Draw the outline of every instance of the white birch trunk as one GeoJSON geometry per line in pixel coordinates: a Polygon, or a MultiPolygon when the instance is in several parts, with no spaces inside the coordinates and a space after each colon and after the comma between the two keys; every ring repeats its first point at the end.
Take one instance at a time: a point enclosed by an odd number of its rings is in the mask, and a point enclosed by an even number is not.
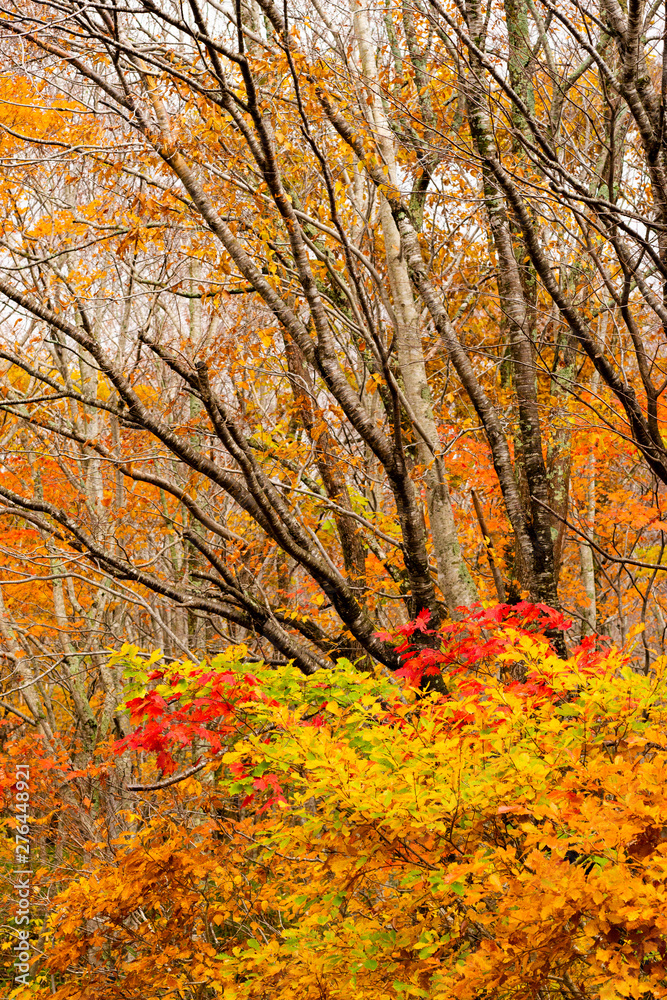
{"type": "MultiPolygon", "coordinates": [[[[584,612],[586,634],[594,634],[597,630],[597,611],[594,563],[592,547],[582,539],[580,543],[580,558],[582,579],[587,597],[587,606],[584,612]]],[[[586,461],[586,488],[585,529],[588,536],[592,537],[595,528],[596,510],[596,463],[594,451],[591,446],[586,461]]],[[[596,370],[591,379],[591,390],[594,395],[598,392],[599,376],[596,370]]]]}
{"type": "MultiPolygon", "coordinates": [[[[439,437],[433,413],[420,330],[419,313],[415,303],[407,265],[402,253],[400,236],[388,202],[380,195],[379,217],[384,239],[386,259],[396,321],[397,360],[402,379],[405,397],[433,449],[417,433],[417,453],[419,462],[425,467],[425,494],[438,576],[438,584],[451,614],[458,606],[472,604],[477,598],[476,588],[461,554],[444,465],[438,454],[440,450],[439,437]]],[[[398,180],[393,137],[381,103],[372,39],[365,6],[358,0],[351,0],[356,44],[362,70],[371,101],[369,107],[378,148],[388,172],[390,182],[396,185],[398,180]]]]}

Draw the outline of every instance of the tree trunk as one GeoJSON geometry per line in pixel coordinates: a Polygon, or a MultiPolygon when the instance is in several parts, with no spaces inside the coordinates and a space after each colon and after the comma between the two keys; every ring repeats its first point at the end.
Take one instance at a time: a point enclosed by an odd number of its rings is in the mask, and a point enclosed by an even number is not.
{"type": "MultiPolygon", "coordinates": [[[[472,604],[477,598],[476,588],[461,554],[444,463],[440,454],[439,436],[434,417],[421,337],[419,313],[416,306],[406,260],[402,251],[400,234],[387,199],[380,193],[380,221],[384,239],[384,247],[396,321],[395,330],[398,366],[406,398],[423,434],[415,428],[418,462],[425,467],[424,480],[425,494],[440,589],[450,614],[455,615],[457,607],[472,604]]],[[[369,109],[379,151],[392,183],[396,185],[398,178],[393,136],[381,102],[378,80],[366,9],[359,0],[351,0],[357,48],[364,78],[369,94],[369,109]]]]}

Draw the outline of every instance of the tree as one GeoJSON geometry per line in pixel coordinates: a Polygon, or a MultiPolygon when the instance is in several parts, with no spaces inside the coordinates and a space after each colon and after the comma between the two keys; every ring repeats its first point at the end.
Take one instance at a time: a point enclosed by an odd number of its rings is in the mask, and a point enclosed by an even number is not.
{"type": "MultiPolygon", "coordinates": [[[[65,567],[73,551],[90,564],[96,586],[119,580],[149,606],[155,627],[201,649],[228,625],[311,673],[343,654],[398,667],[394,651],[376,632],[428,609],[435,622],[490,592],[475,571],[470,497],[450,495],[462,444],[452,453],[448,433],[470,435],[487,497],[502,498],[503,565],[509,590],[558,607],[561,567],[583,548],[577,599],[590,629],[601,575],[615,565],[631,577],[643,618],[663,558],[642,558],[654,543],[667,467],[661,433],[663,287],[661,97],[653,82],[661,50],[649,32],[662,23],[657,9],[516,3],[450,8],[435,1],[388,11],[351,5],[351,25],[331,13],[249,2],[232,16],[192,0],[185,10],[142,0],[126,8],[39,3],[3,14],[5,75],[4,132],[4,270],[0,285],[23,349],[6,346],[8,422],[55,459],[69,484],[61,456],[73,448],[91,474],[57,494],[25,481],[17,458],[1,486],[7,513],[48,540],[65,567]],[[631,504],[652,491],[651,514],[633,545],[593,538],[601,518],[587,501],[580,528],[568,516],[577,462],[570,420],[582,429],[591,420],[607,429],[616,455],[637,454],[642,463],[631,504]],[[143,534],[149,509],[172,541],[143,534]]],[[[625,630],[620,584],[616,588],[620,629],[625,630]]]]}

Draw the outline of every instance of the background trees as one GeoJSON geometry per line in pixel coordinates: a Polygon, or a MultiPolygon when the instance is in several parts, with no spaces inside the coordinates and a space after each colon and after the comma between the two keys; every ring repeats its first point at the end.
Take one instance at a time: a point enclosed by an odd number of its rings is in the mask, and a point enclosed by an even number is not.
{"type": "MultiPolygon", "coordinates": [[[[99,677],[88,652],[123,635],[176,652],[212,650],[226,638],[247,637],[257,652],[312,672],[343,654],[397,666],[396,656],[376,633],[427,608],[436,622],[477,599],[525,595],[575,612],[578,634],[601,627],[621,638],[637,617],[648,622],[646,657],[661,644],[662,495],[666,466],[661,427],[663,372],[661,14],[655,9],[519,4],[450,7],[432,3],[373,9],[353,4],[348,15],[251,3],[233,13],[193,2],[185,9],[143,1],[129,7],[35,4],[3,15],[3,266],[0,287],[5,303],[3,517],[12,528],[6,558],[20,575],[4,590],[16,636],[32,619],[37,584],[51,632],[27,637],[33,655],[58,655],[99,677]],[[485,526],[480,530],[470,490],[475,489],[485,526]]],[[[113,717],[114,680],[106,679],[107,711],[113,717]]]]}

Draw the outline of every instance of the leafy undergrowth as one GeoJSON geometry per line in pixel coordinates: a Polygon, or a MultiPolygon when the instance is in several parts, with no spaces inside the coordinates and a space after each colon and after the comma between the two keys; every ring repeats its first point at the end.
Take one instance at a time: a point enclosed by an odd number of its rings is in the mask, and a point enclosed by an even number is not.
{"type": "Polygon", "coordinates": [[[233,648],[210,663],[159,665],[128,646],[117,657],[125,662],[133,734],[115,748],[131,761],[151,760],[143,781],[176,776],[198,759],[204,766],[195,776],[156,791],[140,793],[114,843],[89,845],[87,869],[54,898],[45,936],[42,976],[13,997],[155,998],[159,997],[320,1000],[404,998],[602,998],[667,996],[667,762],[664,664],[645,677],[631,671],[627,654],[591,643],[562,662],[541,632],[567,625],[549,610],[525,605],[512,609],[482,609],[445,628],[439,647],[424,615],[395,638],[405,659],[402,676],[358,672],[345,662],[329,674],[305,678],[294,669],[245,663],[244,648],[233,648]],[[424,693],[422,682],[444,665],[445,693],[424,693]]]}

